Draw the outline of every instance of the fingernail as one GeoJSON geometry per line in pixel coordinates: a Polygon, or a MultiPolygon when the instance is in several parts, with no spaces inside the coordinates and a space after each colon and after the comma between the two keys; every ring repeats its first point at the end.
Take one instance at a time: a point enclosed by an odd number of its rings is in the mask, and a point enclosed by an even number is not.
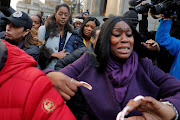
{"type": "Polygon", "coordinates": [[[92,90],[92,86],[86,82],[82,81],[79,82],[83,84],[81,85],[87,88],[87,89],[92,90]]]}
{"type": "Polygon", "coordinates": [[[137,101],[141,99],[144,99],[144,97],[140,95],[136,97],[135,96],[134,101],[137,101]]]}
{"type": "Polygon", "coordinates": [[[130,106],[126,106],[123,110],[124,111],[119,112],[117,115],[116,120],[124,120],[124,115],[125,117],[126,113],[130,108],[130,106]]]}

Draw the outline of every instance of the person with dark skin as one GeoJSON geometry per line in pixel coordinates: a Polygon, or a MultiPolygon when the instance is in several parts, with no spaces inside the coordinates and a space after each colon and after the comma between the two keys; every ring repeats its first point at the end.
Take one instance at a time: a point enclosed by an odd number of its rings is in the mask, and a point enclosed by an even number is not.
{"type": "MultiPolygon", "coordinates": [[[[178,114],[180,110],[179,101],[180,103],[180,82],[174,77],[170,75],[165,73],[161,70],[155,66],[153,66],[151,60],[144,58],[141,40],[142,39],[140,35],[128,20],[122,17],[114,17],[107,20],[102,26],[96,45],[95,49],[94,54],[88,53],[83,54],[79,59],[57,72],[53,72],[49,71],[47,75],[51,80],[59,93],[62,95],[65,100],[69,100],[73,102],[74,101],[73,97],[75,94],[78,86],[76,85],[82,80],[88,83],[92,86],[92,90],[90,91],[80,86],[81,93],[82,92],[80,101],[81,105],[84,104],[84,112],[83,120],[92,120],[96,119],[101,120],[115,120],[118,113],[124,109],[128,109],[126,117],[131,120],[145,119],[150,120],[165,120],[178,119],[178,114]],[[140,100],[133,99],[139,95],[145,96],[140,100]]],[[[75,113],[79,110],[78,106],[69,109],[74,109],[75,113]]]]}
{"type": "Polygon", "coordinates": [[[44,45],[50,52],[47,53],[46,50],[42,50],[41,55],[40,53],[39,64],[41,67],[41,69],[49,68],[54,69],[55,64],[57,63],[57,60],[62,58],[74,51],[76,49],[82,47],[84,47],[84,45],[80,37],[79,37],[75,34],[73,34],[73,31],[72,27],[69,22],[70,13],[70,9],[68,5],[66,4],[61,4],[56,6],[56,9],[54,14],[50,19],[45,25],[46,26],[41,26],[39,29],[38,38],[46,43],[44,45]],[[43,64],[43,63],[48,63],[44,65],[43,64]]]}
{"type": "Polygon", "coordinates": [[[100,25],[100,22],[94,17],[88,17],[86,18],[85,18],[78,32],[80,32],[78,34],[83,40],[84,45],[87,47],[91,42],[92,41],[90,41],[93,29],[100,25]]]}
{"type": "Polygon", "coordinates": [[[32,27],[33,28],[38,30],[38,29],[41,25],[42,22],[41,17],[42,16],[36,15],[32,15],[31,18],[33,22],[32,27]]]}

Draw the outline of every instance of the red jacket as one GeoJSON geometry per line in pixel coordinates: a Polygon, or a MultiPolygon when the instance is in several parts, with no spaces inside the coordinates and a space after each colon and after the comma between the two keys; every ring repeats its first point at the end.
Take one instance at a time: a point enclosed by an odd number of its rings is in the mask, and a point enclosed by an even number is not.
{"type": "Polygon", "coordinates": [[[58,93],[52,86],[53,85],[43,72],[42,72],[36,68],[37,64],[34,59],[23,51],[16,47],[4,41],[3,41],[6,45],[8,53],[7,59],[5,64],[4,66],[0,71],[0,119],[3,120],[39,120],[45,119],[56,120],[56,119],[63,120],[74,120],[76,119],[72,113],[69,109],[65,104],[63,99],[62,98],[58,93]]]}

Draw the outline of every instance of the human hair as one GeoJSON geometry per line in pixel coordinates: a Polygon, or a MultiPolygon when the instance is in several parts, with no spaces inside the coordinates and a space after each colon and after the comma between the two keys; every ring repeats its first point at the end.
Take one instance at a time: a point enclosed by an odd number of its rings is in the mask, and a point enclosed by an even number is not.
{"type": "MultiPolygon", "coordinates": [[[[45,26],[46,26],[46,31],[48,35],[48,37],[53,38],[54,36],[58,36],[59,32],[59,31],[56,21],[55,15],[60,8],[62,7],[66,7],[68,9],[69,15],[70,13],[70,9],[68,5],[66,4],[60,4],[56,6],[54,15],[51,16],[49,20],[49,22],[48,20],[45,26]]],[[[68,22],[65,24],[64,29],[65,31],[70,32],[72,33],[73,31],[72,27],[69,22],[69,19],[68,22]]]]}
{"type": "Polygon", "coordinates": [[[83,32],[85,26],[87,22],[92,21],[94,21],[96,25],[96,27],[100,25],[100,22],[94,17],[89,17],[85,18],[79,30],[79,36],[84,38],[85,36],[83,32]]]}
{"type": "Polygon", "coordinates": [[[98,25],[97,27],[93,29],[91,37],[93,37],[95,40],[96,35],[96,31],[101,29],[100,25],[99,27],[98,25]]]}
{"type": "Polygon", "coordinates": [[[40,41],[37,36],[38,35],[38,31],[36,29],[32,28],[28,34],[24,37],[24,46],[27,48],[29,48],[29,45],[33,45],[40,46],[44,44],[43,41],[40,41]]]}
{"type": "Polygon", "coordinates": [[[40,25],[42,23],[42,19],[40,15],[37,14],[33,16],[37,16],[40,20],[40,25]]]}
{"type": "Polygon", "coordinates": [[[143,41],[140,35],[128,20],[123,17],[114,17],[112,18],[108,18],[110,19],[106,20],[104,24],[102,25],[100,33],[95,47],[95,51],[94,51],[97,56],[96,56],[98,63],[98,65],[96,66],[98,70],[103,71],[105,70],[107,63],[111,53],[110,52],[110,46],[111,34],[114,27],[116,23],[121,22],[119,21],[123,21],[125,22],[129,25],[132,30],[133,35],[134,39],[134,49],[137,53],[138,55],[142,57],[144,56],[142,52],[143,52],[143,48],[141,44],[142,40],[143,41]]]}

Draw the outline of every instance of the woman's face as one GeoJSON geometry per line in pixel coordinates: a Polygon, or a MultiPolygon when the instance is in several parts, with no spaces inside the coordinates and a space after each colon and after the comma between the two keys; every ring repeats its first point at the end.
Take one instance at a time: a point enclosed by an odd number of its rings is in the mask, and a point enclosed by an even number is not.
{"type": "Polygon", "coordinates": [[[125,22],[123,21],[119,21],[121,22],[116,23],[112,31],[110,41],[110,47],[111,53],[113,56],[114,57],[120,59],[127,59],[131,54],[133,50],[134,40],[134,39],[133,35],[132,30],[129,25],[125,22]]]}
{"type": "Polygon", "coordinates": [[[41,23],[40,22],[40,18],[39,17],[34,15],[34,16],[31,17],[31,18],[33,22],[32,28],[38,29],[40,27],[41,23]]]}
{"type": "Polygon", "coordinates": [[[27,35],[29,33],[29,29],[25,31],[24,32],[24,27],[17,27],[10,22],[6,25],[6,33],[5,34],[7,39],[11,40],[15,42],[18,42],[22,40],[23,36],[27,35]]]}
{"type": "Polygon", "coordinates": [[[56,21],[57,24],[63,26],[68,22],[69,17],[69,13],[68,8],[64,7],[60,7],[56,13],[55,15],[56,21]]]}
{"type": "Polygon", "coordinates": [[[79,21],[78,21],[74,23],[74,27],[77,28],[81,26],[83,24],[79,21]]]}
{"type": "Polygon", "coordinates": [[[91,37],[91,34],[93,30],[96,26],[95,22],[93,21],[88,21],[84,27],[83,32],[83,34],[87,37],[91,37]]]}

